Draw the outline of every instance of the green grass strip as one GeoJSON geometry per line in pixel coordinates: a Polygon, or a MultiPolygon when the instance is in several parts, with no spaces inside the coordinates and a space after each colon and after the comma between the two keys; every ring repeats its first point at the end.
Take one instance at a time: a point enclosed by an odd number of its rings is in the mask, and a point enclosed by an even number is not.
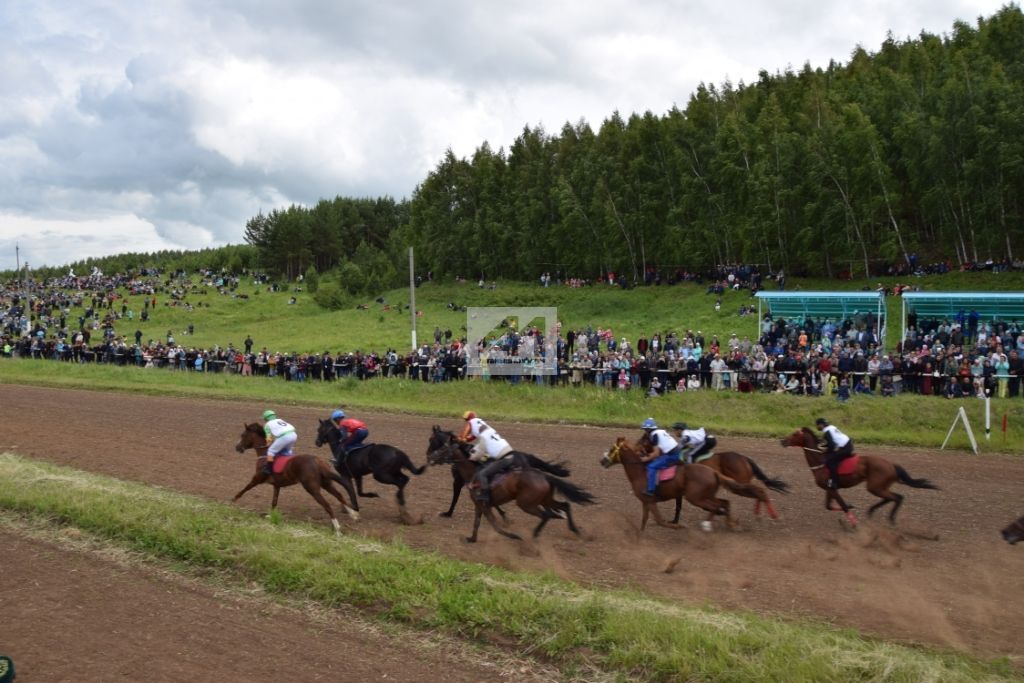
{"type": "MultiPolygon", "coordinates": [[[[828,398],[703,391],[646,398],[638,391],[621,392],[593,387],[547,387],[477,379],[436,384],[398,379],[378,379],[361,382],[351,378],[331,383],[313,381],[297,383],[277,379],[99,365],[83,365],[45,361],[0,359],[0,383],[36,384],[44,386],[251,401],[272,404],[316,405],[326,410],[339,406],[456,418],[466,409],[509,420],[616,426],[635,430],[648,415],[669,424],[681,418],[692,425],[703,425],[716,433],[777,439],[824,416],[862,443],[939,448],[961,405],[965,407],[982,451],[1024,454],[1024,400],[996,399],[992,401],[992,439],[984,441],[984,402],[973,399],[960,401],[906,394],[894,398],[856,397],[843,404],[828,398]],[[1010,425],[1005,439],[1000,430],[1004,412],[1010,425]]],[[[970,444],[961,425],[954,432],[947,449],[968,449],[970,444]]]]}
{"type": "Polygon", "coordinates": [[[414,551],[397,542],[383,542],[352,535],[335,538],[324,526],[296,523],[275,525],[239,508],[151,486],[118,480],[0,453],[0,506],[16,512],[58,520],[123,546],[167,560],[230,571],[271,591],[314,600],[328,606],[351,605],[388,619],[471,639],[517,643],[524,652],[548,658],[568,671],[597,667],[615,675],[658,681],[951,681],[1010,680],[1012,673],[1004,661],[986,663],[958,654],[898,645],[817,624],[795,624],[752,615],[684,606],[621,590],[591,590],[551,576],[515,572],[414,551]]]}

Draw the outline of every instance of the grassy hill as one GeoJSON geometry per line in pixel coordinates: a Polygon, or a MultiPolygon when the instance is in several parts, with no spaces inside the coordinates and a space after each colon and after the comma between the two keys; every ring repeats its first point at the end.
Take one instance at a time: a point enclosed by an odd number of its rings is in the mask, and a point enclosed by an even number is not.
{"type": "MultiPolygon", "coordinates": [[[[192,311],[165,305],[169,298],[157,295],[158,304],[148,323],[121,320],[116,331],[131,338],[137,328],[143,332],[143,340],[164,338],[170,329],[179,343],[186,346],[241,345],[247,334],[253,337],[256,350],[265,347],[270,351],[299,352],[406,349],[411,345],[408,289],[392,290],[381,295],[385,303],[367,300],[368,309],[329,311],[316,304],[309,292],[268,292],[247,282],[238,291],[249,295],[248,300],[221,295],[211,288],[206,295],[191,295],[187,300],[197,307],[192,311]],[[194,325],[194,335],[183,335],[189,324],[194,325]]],[[[758,303],[746,292],[725,292],[720,311],[714,311],[716,296],[706,294],[706,287],[692,283],[625,290],[606,286],[572,289],[563,286],[543,288],[539,284],[498,281],[496,290],[480,289],[476,284],[427,282],[416,290],[418,341],[432,341],[435,327],[463,336],[467,313],[448,309],[449,302],[459,306],[556,306],[564,328],[610,327],[617,337],[626,336],[633,344],[641,333],[701,330],[709,340],[714,334],[724,341],[731,334],[757,336],[757,315],[738,316],[740,305],[758,303]]],[[[911,279],[926,291],[1024,291],[1024,273],[983,273],[957,273],[911,279]]],[[[877,278],[870,282],[797,279],[788,280],[787,290],[858,290],[909,281],[905,278],[877,278]]],[[[889,324],[887,344],[891,349],[899,335],[900,298],[888,296],[889,324]]],[[[142,298],[128,296],[130,307],[140,311],[142,298]]]]}

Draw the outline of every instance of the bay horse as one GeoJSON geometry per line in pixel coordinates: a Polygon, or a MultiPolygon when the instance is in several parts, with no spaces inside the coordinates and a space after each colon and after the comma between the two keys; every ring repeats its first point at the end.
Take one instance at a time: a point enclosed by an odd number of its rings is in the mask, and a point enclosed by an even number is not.
{"type": "MultiPolygon", "coordinates": [[[[903,502],[904,496],[889,489],[897,481],[911,487],[938,490],[938,486],[925,479],[913,479],[903,467],[878,456],[857,456],[859,460],[853,473],[840,475],[837,482],[839,489],[855,487],[866,481],[868,492],[882,499],[868,508],[868,517],[885,505],[892,503],[893,507],[889,514],[889,522],[894,525],[896,514],[903,502]]],[[[836,501],[852,526],[856,527],[859,521],[837,490],[827,488],[829,473],[825,465],[825,452],[821,449],[816,434],[809,428],[803,427],[780,441],[783,447],[801,447],[808,465],[818,486],[826,491],[825,506],[827,510],[835,510],[831,501],[836,501]]]]}
{"type": "Polygon", "coordinates": [[[619,437],[613,446],[600,460],[601,466],[608,468],[616,464],[621,464],[635,496],[642,502],[643,510],[640,532],[645,529],[649,515],[653,515],[655,521],[658,525],[676,529],[681,528],[678,521],[667,522],[662,518],[656,502],[684,498],[693,505],[709,512],[708,517],[701,525],[704,530],[710,531],[712,518],[717,515],[725,516],[729,527],[734,529],[735,523],[731,516],[730,501],[716,496],[719,486],[723,486],[732,493],[755,498],[769,506],[770,515],[773,511],[764,489],[755,484],[738,482],[702,464],[678,464],[673,479],[659,482],[654,496],[647,495],[647,468],[641,457],[645,452],[642,445],[630,446],[624,437],[619,437]]]}
{"type": "MultiPolygon", "coordinates": [[[[513,451],[513,455],[521,456],[533,468],[558,477],[564,477],[569,476],[570,472],[563,461],[550,462],[532,454],[517,451],[513,451]]],[[[463,448],[467,458],[469,446],[461,443],[453,432],[442,429],[435,424],[428,442],[427,453],[439,450],[447,444],[452,444],[463,448]]],[[[439,514],[439,516],[450,518],[460,497],[463,487],[472,480],[463,478],[458,467],[453,464],[451,470],[453,480],[452,485],[452,499],[448,510],[439,514]]],[[[504,520],[506,513],[498,506],[494,506],[504,520]]]]}
{"type": "Polygon", "coordinates": [[[405,506],[404,488],[411,479],[401,470],[406,469],[414,475],[421,475],[427,466],[417,468],[406,453],[395,447],[384,444],[370,444],[349,453],[344,459],[344,463],[339,465],[339,458],[343,452],[341,433],[331,420],[320,420],[315,445],[320,448],[325,442],[329,444],[332,452],[335,469],[343,476],[349,476],[355,480],[358,497],[378,497],[377,493],[362,491],[362,477],[371,474],[376,481],[398,487],[396,496],[402,522],[408,524],[412,522],[405,506]]]}
{"type": "Polygon", "coordinates": [[[1012,545],[1024,540],[1024,515],[1010,524],[1000,532],[1006,542],[1012,545]]]}
{"type": "MultiPolygon", "coordinates": [[[[786,494],[790,493],[789,486],[784,480],[769,478],[753,459],[737,452],[723,451],[715,451],[710,455],[700,456],[694,464],[701,464],[714,470],[739,483],[749,484],[755,477],[769,489],[786,494]]],[[[738,494],[755,499],[754,515],[759,516],[761,511],[762,501],[759,495],[751,493],[738,494]]],[[[641,438],[640,443],[647,453],[651,453],[654,447],[646,433],[641,438]]],[[[679,524],[682,502],[682,494],[676,500],[676,507],[673,522],[679,524]]],[[[777,514],[770,500],[766,506],[769,514],[773,519],[777,519],[777,514]]]]}
{"type": "Polygon", "coordinates": [[[245,493],[259,484],[268,483],[273,486],[272,510],[277,507],[280,488],[287,487],[299,483],[323,508],[330,518],[336,534],[340,534],[340,524],[333,510],[321,493],[322,488],[339,500],[342,507],[353,520],[359,520],[358,505],[355,493],[349,480],[340,476],[331,470],[330,466],[314,456],[308,455],[294,455],[289,458],[282,472],[269,475],[262,471],[268,446],[263,427],[256,422],[245,425],[239,441],[235,448],[237,452],[242,453],[251,447],[256,453],[257,457],[255,474],[248,484],[233,497],[232,502],[237,502],[245,493]],[[348,493],[352,502],[351,508],[346,504],[340,492],[334,487],[333,483],[339,483],[348,493]]]}
{"type": "MultiPolygon", "coordinates": [[[[570,502],[586,505],[594,503],[594,497],[584,489],[556,476],[530,467],[512,470],[492,481],[490,492],[490,502],[484,502],[474,498],[475,512],[472,534],[464,539],[470,543],[476,542],[482,516],[486,516],[493,529],[503,536],[521,541],[520,536],[499,527],[493,513],[493,507],[513,500],[523,511],[541,519],[531,535],[535,539],[550,519],[565,517],[570,530],[578,536],[580,532],[573,519],[570,502]],[[569,500],[557,501],[553,495],[557,492],[569,500]]],[[[428,454],[428,462],[433,465],[453,464],[464,482],[471,481],[476,474],[477,464],[470,460],[462,442],[449,440],[428,454]]]]}

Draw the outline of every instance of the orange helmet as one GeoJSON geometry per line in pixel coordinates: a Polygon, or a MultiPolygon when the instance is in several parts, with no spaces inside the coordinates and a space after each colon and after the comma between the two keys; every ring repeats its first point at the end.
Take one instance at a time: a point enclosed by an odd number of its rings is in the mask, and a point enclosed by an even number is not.
{"type": "Polygon", "coordinates": [[[469,410],[469,411],[464,412],[463,417],[464,420],[469,420],[473,419],[477,417],[476,413],[473,411],[469,410]]]}

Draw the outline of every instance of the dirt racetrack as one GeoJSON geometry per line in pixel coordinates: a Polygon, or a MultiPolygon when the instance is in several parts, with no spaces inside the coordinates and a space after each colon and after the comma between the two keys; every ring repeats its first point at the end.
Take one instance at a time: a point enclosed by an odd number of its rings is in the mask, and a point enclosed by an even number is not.
{"type": "MultiPolygon", "coordinates": [[[[685,531],[651,527],[638,539],[640,506],[627,487],[622,468],[602,469],[597,461],[624,429],[503,423],[500,416],[485,416],[516,448],[572,462],[573,480],[598,496],[598,505],[574,509],[585,538],[577,539],[557,520],[549,524],[535,547],[501,538],[483,524],[477,545],[464,544],[473,517],[465,495],[452,520],[436,516],[450,503],[451,483],[448,467],[431,468],[407,487],[410,512],[425,519],[423,525],[399,525],[392,489],[368,480],[365,489],[381,493],[381,499],[361,499],[362,520],[356,524],[342,517],[347,530],[377,537],[399,537],[414,547],[436,550],[461,559],[532,571],[548,570],[589,585],[636,587],[667,598],[785,616],[807,616],[887,638],[942,645],[984,656],[1007,655],[1019,668],[1024,662],[1023,548],[1007,546],[999,537],[999,529],[1024,511],[1024,459],[902,449],[861,448],[901,463],[913,477],[926,477],[942,487],[941,492],[894,487],[906,496],[896,534],[880,519],[854,533],[840,528],[838,513],[826,512],[799,450],[781,448],[776,441],[719,437],[719,450],[737,450],[755,458],[768,475],[788,481],[792,495],[772,494],[783,519],[773,522],[753,519],[751,500],[732,498],[741,528],[730,533],[718,521],[711,535],[697,530],[698,510],[684,506],[685,531]],[[664,569],[678,559],[671,574],[664,569]]],[[[254,468],[251,451],[240,457],[233,449],[244,421],[255,421],[266,406],[254,403],[209,401],[0,385],[5,424],[0,449],[120,478],[140,481],[228,501],[248,480],[254,468]],[[194,476],[200,464],[206,475],[194,476]]],[[[433,419],[403,415],[359,413],[371,428],[371,439],[401,447],[421,465],[433,419]]],[[[313,447],[316,420],[328,412],[275,405],[280,415],[299,428],[299,452],[329,455],[313,447]]],[[[282,489],[281,508],[286,518],[314,519],[330,529],[319,506],[299,488],[282,489]]],[[[271,487],[252,490],[239,504],[263,513],[269,506],[271,487]]],[[[861,486],[847,495],[862,517],[873,498],[861,486]]],[[[511,508],[512,528],[528,533],[534,522],[519,510],[511,508]]],[[[49,629],[40,611],[39,622],[21,628],[49,629]]],[[[801,425],[781,424],[779,436],[801,425]]],[[[451,420],[442,426],[456,430],[460,425],[451,420]]]]}

